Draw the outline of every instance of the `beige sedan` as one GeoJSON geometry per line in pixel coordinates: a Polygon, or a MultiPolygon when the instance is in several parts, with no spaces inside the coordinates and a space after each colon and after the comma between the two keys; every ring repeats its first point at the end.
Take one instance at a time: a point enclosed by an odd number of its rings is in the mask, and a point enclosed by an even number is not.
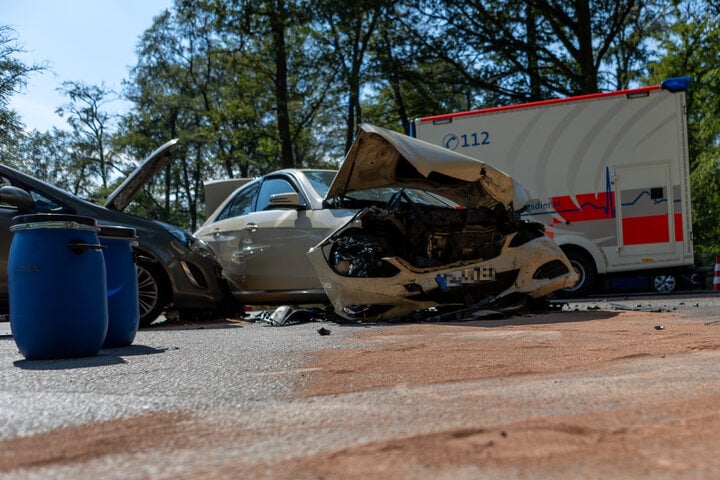
{"type": "Polygon", "coordinates": [[[323,199],[336,173],[332,170],[310,170],[286,169],[271,173],[245,184],[230,195],[195,233],[197,237],[207,242],[219,258],[223,268],[223,276],[227,279],[234,297],[244,304],[270,304],[319,302],[327,301],[326,294],[306,255],[307,251],[344,224],[353,216],[356,210],[323,208],[323,199]]]}
{"type": "Polygon", "coordinates": [[[482,162],[379,127],[363,124],[338,173],[330,170],[281,170],[256,179],[233,192],[194,234],[215,250],[235,299],[247,304],[307,303],[330,300],[337,315],[354,320],[383,320],[401,317],[429,307],[480,303],[491,304],[543,297],[574,284],[578,277],[560,249],[542,230],[542,226],[519,220],[519,212],[528,198],[526,190],[507,175],[482,162]]]}
{"type": "Polygon", "coordinates": [[[349,199],[380,197],[380,192],[392,193],[385,203],[364,208],[347,224],[311,250],[309,256],[336,313],[346,319],[375,321],[395,319],[421,310],[452,305],[516,305],[520,302],[544,298],[557,290],[573,286],[578,278],[563,252],[553,240],[545,235],[543,225],[520,220],[519,214],[528,199],[527,191],[506,174],[480,161],[383,128],[363,124],[327,195],[327,204],[338,208],[353,204],[349,199]]]}

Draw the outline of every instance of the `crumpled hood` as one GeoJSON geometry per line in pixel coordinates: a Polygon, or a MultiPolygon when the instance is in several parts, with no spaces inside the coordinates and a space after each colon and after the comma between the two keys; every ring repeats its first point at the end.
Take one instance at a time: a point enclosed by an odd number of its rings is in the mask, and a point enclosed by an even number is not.
{"type": "Polygon", "coordinates": [[[165,143],[153,152],[127,177],[125,181],[110,194],[103,206],[109,209],[119,211],[123,211],[132,200],[137,193],[147,184],[149,180],[166,166],[170,160],[178,142],[177,138],[165,143]]]}
{"type": "Polygon", "coordinates": [[[505,173],[478,160],[397,132],[363,123],[327,194],[327,199],[338,198],[356,191],[385,187],[414,188],[439,194],[465,207],[474,208],[499,203],[518,210],[525,206],[529,197],[527,190],[505,173]]]}

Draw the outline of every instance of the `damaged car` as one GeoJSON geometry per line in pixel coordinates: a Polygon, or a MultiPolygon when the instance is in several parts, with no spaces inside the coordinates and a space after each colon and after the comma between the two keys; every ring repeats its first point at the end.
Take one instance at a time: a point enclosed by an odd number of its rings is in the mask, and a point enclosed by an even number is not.
{"type": "Polygon", "coordinates": [[[314,246],[353,217],[355,210],[324,208],[323,201],[337,171],[320,169],[281,169],[251,180],[231,193],[215,210],[195,233],[196,237],[206,242],[215,253],[222,265],[222,273],[234,298],[240,303],[268,305],[327,302],[327,296],[306,254],[314,246]]]}
{"type": "Polygon", "coordinates": [[[527,191],[506,174],[480,161],[393,131],[366,124],[362,126],[326,196],[324,208],[356,210],[355,216],[308,251],[308,255],[319,280],[337,315],[348,320],[375,321],[396,319],[422,310],[453,305],[502,305],[543,298],[560,289],[573,287],[578,276],[557,244],[545,234],[543,225],[522,220],[519,214],[529,197],[527,191]]]}
{"type": "Polygon", "coordinates": [[[165,310],[171,306],[182,314],[192,315],[207,314],[225,305],[229,296],[226,284],[222,278],[220,264],[207,244],[178,227],[127,213],[127,208],[151,178],[172,160],[178,141],[174,138],[158,148],[147,157],[101,205],[87,201],[46,182],[4,165],[0,165],[0,313],[9,312],[9,292],[7,266],[12,236],[10,226],[17,215],[34,213],[76,215],[94,218],[100,226],[117,226],[135,229],[137,244],[133,249],[137,268],[140,317],[140,326],[145,327],[154,322],[165,310]]]}

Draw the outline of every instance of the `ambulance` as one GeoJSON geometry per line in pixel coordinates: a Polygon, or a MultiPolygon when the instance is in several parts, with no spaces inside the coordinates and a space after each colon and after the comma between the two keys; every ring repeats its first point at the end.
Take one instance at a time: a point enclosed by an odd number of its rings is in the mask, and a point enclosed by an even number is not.
{"type": "Polygon", "coordinates": [[[580,278],[575,286],[562,291],[564,297],[583,296],[591,290],[598,276],[646,271],[655,289],[661,291],[669,281],[673,287],[681,268],[694,264],[693,254],[686,105],[687,77],[667,79],[660,85],[419,118],[413,124],[412,136],[483,161],[509,174],[529,190],[531,198],[522,214],[524,218],[544,224],[546,233],[561,246],[580,278]]]}

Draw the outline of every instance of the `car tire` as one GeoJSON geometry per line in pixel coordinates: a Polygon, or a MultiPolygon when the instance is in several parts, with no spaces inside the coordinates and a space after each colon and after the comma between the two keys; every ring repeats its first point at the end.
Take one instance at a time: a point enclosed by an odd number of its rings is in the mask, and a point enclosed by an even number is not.
{"type": "Polygon", "coordinates": [[[649,281],[650,287],[653,292],[660,293],[669,293],[675,290],[678,284],[678,279],[673,273],[667,272],[658,272],[651,275],[649,281]]]}
{"type": "Polygon", "coordinates": [[[138,285],[140,316],[139,327],[148,327],[160,315],[167,304],[169,299],[168,291],[165,280],[164,272],[161,271],[160,267],[148,261],[141,261],[136,264],[138,279],[138,285]]]}
{"type": "Polygon", "coordinates": [[[556,296],[563,298],[583,297],[587,295],[593,287],[597,273],[593,259],[587,253],[575,248],[562,249],[563,250],[575,271],[579,276],[578,282],[574,287],[562,289],[556,292],[556,296]]]}

